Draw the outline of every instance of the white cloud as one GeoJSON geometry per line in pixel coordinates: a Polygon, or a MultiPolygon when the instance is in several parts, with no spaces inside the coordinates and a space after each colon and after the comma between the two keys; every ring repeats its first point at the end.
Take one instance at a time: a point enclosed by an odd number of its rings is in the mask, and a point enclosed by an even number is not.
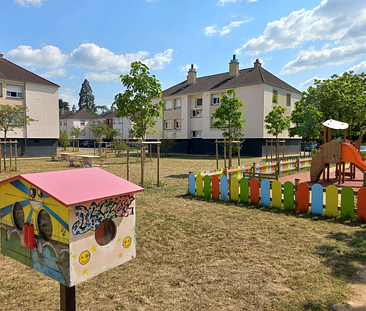
{"type": "Polygon", "coordinates": [[[14,0],[14,2],[20,4],[22,6],[34,5],[35,6],[41,6],[43,1],[45,0],[14,0]]]}
{"type": "Polygon", "coordinates": [[[304,70],[319,68],[328,65],[339,65],[355,61],[361,56],[366,53],[366,43],[362,44],[355,44],[344,46],[337,47],[332,49],[324,48],[320,50],[315,50],[314,47],[311,47],[307,50],[299,52],[296,59],[286,64],[282,70],[280,74],[292,74],[304,70]]]}
{"type": "Polygon", "coordinates": [[[225,3],[230,2],[236,3],[235,2],[238,0],[220,0],[217,4],[217,5],[222,6],[226,5],[225,4],[225,3]]]}
{"type": "Polygon", "coordinates": [[[308,87],[313,85],[314,84],[314,80],[316,79],[318,80],[322,80],[324,79],[320,79],[316,76],[314,77],[309,79],[300,84],[300,87],[304,88],[308,88],[308,87]]]}
{"type": "Polygon", "coordinates": [[[59,69],[55,69],[47,72],[43,74],[40,75],[44,77],[45,78],[50,78],[56,76],[66,76],[66,70],[63,68],[57,68],[59,69]]]}
{"type": "Polygon", "coordinates": [[[217,29],[217,27],[216,25],[212,26],[207,26],[204,31],[204,34],[207,36],[211,36],[216,33],[219,33],[220,36],[223,36],[231,32],[233,28],[238,27],[242,24],[251,21],[251,19],[246,19],[248,20],[238,21],[234,21],[229,24],[229,25],[222,27],[222,29],[217,29]]]}
{"type": "Polygon", "coordinates": [[[106,70],[120,73],[129,71],[131,62],[137,61],[141,61],[146,64],[152,69],[162,69],[165,63],[171,62],[172,58],[173,50],[169,49],[162,53],[156,54],[152,59],[147,59],[149,52],[145,51],[140,51],[136,53],[121,55],[117,55],[107,49],[100,47],[93,43],[84,43],[78,48],[73,50],[70,56],[70,60],[73,65],[80,66],[96,70],[106,70]]]}
{"type": "Polygon", "coordinates": [[[46,46],[41,49],[34,49],[30,46],[19,45],[18,48],[12,50],[7,53],[6,56],[9,60],[16,62],[18,64],[28,66],[44,67],[52,69],[58,68],[64,66],[64,65],[68,59],[68,56],[62,53],[58,47],[52,46],[46,46]]]}
{"type": "Polygon", "coordinates": [[[364,61],[360,63],[359,64],[352,67],[347,71],[354,71],[354,73],[358,74],[364,72],[366,72],[366,61],[364,61]]]}
{"type": "Polygon", "coordinates": [[[74,97],[77,96],[78,96],[78,92],[74,90],[71,88],[66,88],[62,90],[61,89],[59,96],[62,100],[69,103],[70,110],[74,104],[77,108],[78,106],[78,101],[79,101],[77,97],[74,97]],[[74,95],[71,94],[76,94],[74,95]]]}
{"type": "Polygon", "coordinates": [[[356,1],[358,5],[345,5],[343,0],[323,0],[320,5],[311,10],[301,10],[292,12],[290,15],[283,17],[279,20],[268,23],[262,35],[257,38],[253,38],[243,45],[238,51],[252,55],[256,55],[270,51],[296,47],[306,42],[320,40],[330,40],[338,44],[352,44],[366,39],[366,20],[364,17],[366,13],[366,1],[356,1]]]}
{"type": "Polygon", "coordinates": [[[96,73],[92,73],[90,72],[85,74],[85,78],[88,80],[103,81],[108,81],[117,80],[119,79],[119,75],[111,72],[106,71],[101,74],[96,73]]]}
{"type": "MultiPolygon", "coordinates": [[[[187,73],[189,69],[190,69],[192,64],[187,64],[187,65],[180,67],[180,72],[187,73]]],[[[200,67],[196,64],[193,64],[195,70],[196,68],[196,70],[200,67]]]]}

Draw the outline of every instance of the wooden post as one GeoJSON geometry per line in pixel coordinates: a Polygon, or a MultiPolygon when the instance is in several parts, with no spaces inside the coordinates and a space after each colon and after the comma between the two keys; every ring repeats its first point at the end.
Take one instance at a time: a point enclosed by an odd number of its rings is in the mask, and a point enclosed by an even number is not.
{"type": "Polygon", "coordinates": [[[266,162],[268,162],[268,142],[266,139],[266,162]]]}
{"type": "Polygon", "coordinates": [[[2,151],[2,147],[0,143],[0,174],[2,171],[1,165],[2,167],[1,163],[2,151]]]}
{"type": "Polygon", "coordinates": [[[253,179],[254,177],[255,172],[256,174],[256,162],[253,162],[252,169],[253,175],[253,179]]]}
{"type": "Polygon", "coordinates": [[[241,148],[240,144],[240,140],[238,144],[237,142],[238,148],[238,167],[240,167],[240,146],[241,148]]]}
{"type": "Polygon", "coordinates": [[[127,156],[126,154],[127,158],[127,179],[129,182],[129,144],[127,144],[127,156]]]}
{"type": "Polygon", "coordinates": [[[296,178],[295,181],[295,209],[297,212],[298,208],[298,187],[300,180],[300,178],[296,178]]]}
{"type": "MultiPolygon", "coordinates": [[[[15,171],[17,171],[17,140],[15,143],[15,171]]],[[[1,149],[0,152],[1,154],[1,149]]],[[[1,173],[1,168],[0,171],[1,173]]]]}
{"type": "Polygon", "coordinates": [[[328,128],[328,142],[332,141],[331,140],[331,128],[328,128]]]}
{"type": "Polygon", "coordinates": [[[273,140],[271,140],[271,163],[273,160],[273,140]]]}
{"type": "Polygon", "coordinates": [[[365,188],[366,186],[366,171],[364,171],[363,174],[363,183],[362,187],[365,188]]]}
{"type": "Polygon", "coordinates": [[[283,160],[284,162],[285,150],[285,142],[283,139],[283,160]]]}
{"type": "Polygon", "coordinates": [[[4,170],[6,170],[6,142],[4,139],[4,170]]]}
{"type": "Polygon", "coordinates": [[[150,153],[149,151],[150,155],[150,162],[152,162],[152,144],[148,145],[150,146],[150,153]]]}
{"type": "Polygon", "coordinates": [[[12,143],[10,140],[9,147],[9,153],[10,161],[9,168],[11,171],[12,165],[12,143]]]}
{"type": "Polygon", "coordinates": [[[140,150],[141,166],[141,186],[143,186],[144,182],[144,161],[143,157],[144,159],[143,154],[143,145],[141,144],[140,150]]]}
{"type": "Polygon", "coordinates": [[[224,140],[224,167],[228,166],[227,165],[226,160],[226,137],[224,140]]]}
{"type": "Polygon", "coordinates": [[[218,165],[218,144],[217,140],[215,141],[216,145],[216,164],[217,170],[219,168],[218,165]]]}
{"type": "Polygon", "coordinates": [[[75,286],[71,287],[67,287],[67,286],[60,283],[60,311],[76,311],[76,307],[75,290],[75,286]]]}
{"type": "Polygon", "coordinates": [[[277,163],[278,169],[277,167],[278,175],[280,175],[281,171],[281,165],[279,160],[277,163]]]}
{"type": "Polygon", "coordinates": [[[346,182],[345,181],[345,162],[343,162],[343,167],[342,168],[343,172],[342,177],[342,183],[346,182]]]}
{"type": "Polygon", "coordinates": [[[224,173],[225,177],[229,178],[228,177],[228,168],[229,167],[225,166],[224,173]]]}
{"type": "Polygon", "coordinates": [[[160,160],[159,162],[160,158],[160,144],[157,144],[157,184],[158,188],[160,186],[159,175],[159,168],[160,166],[159,167],[160,163],[159,165],[160,160]]]}
{"type": "Polygon", "coordinates": [[[297,158],[297,164],[296,162],[297,167],[297,171],[300,171],[300,158],[297,158]]]}
{"type": "Polygon", "coordinates": [[[233,167],[232,166],[232,142],[230,138],[229,143],[229,168],[233,167]]]}

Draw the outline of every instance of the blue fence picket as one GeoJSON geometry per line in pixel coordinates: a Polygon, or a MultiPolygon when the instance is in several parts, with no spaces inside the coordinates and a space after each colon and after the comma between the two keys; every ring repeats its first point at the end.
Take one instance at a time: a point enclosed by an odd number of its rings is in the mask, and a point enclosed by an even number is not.
{"type": "Polygon", "coordinates": [[[191,195],[195,195],[195,175],[191,174],[189,176],[189,192],[191,195]]]}
{"type": "Polygon", "coordinates": [[[226,201],[228,201],[228,179],[224,176],[223,175],[220,179],[221,189],[220,188],[221,192],[221,200],[226,201]]]}
{"type": "Polygon", "coordinates": [[[261,183],[261,204],[264,206],[269,207],[270,205],[270,182],[267,180],[262,180],[261,183]]]}
{"type": "Polygon", "coordinates": [[[319,184],[315,184],[312,186],[311,195],[311,213],[314,214],[322,215],[323,211],[323,187],[319,184]]]}

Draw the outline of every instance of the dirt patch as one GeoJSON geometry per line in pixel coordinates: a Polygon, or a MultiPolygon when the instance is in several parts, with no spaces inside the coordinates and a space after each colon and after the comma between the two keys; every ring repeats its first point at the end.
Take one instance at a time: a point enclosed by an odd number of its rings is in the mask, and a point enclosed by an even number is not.
{"type": "Polygon", "coordinates": [[[356,311],[366,310],[366,268],[361,268],[363,269],[359,270],[351,280],[350,285],[351,289],[354,291],[354,295],[350,301],[346,304],[345,305],[341,305],[337,304],[332,307],[332,310],[339,311],[356,311]]]}

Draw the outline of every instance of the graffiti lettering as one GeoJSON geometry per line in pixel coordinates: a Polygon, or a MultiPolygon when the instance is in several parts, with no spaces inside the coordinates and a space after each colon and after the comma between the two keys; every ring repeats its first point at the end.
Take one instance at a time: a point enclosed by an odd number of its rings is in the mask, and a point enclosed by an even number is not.
{"type": "Polygon", "coordinates": [[[106,219],[111,219],[119,217],[127,217],[134,214],[133,209],[134,208],[130,206],[134,199],[134,197],[130,195],[126,195],[121,197],[103,200],[97,205],[94,201],[89,208],[80,205],[75,207],[75,213],[78,220],[73,224],[72,229],[72,234],[77,235],[82,234],[87,232],[90,230],[95,231],[100,222],[106,219]]]}

